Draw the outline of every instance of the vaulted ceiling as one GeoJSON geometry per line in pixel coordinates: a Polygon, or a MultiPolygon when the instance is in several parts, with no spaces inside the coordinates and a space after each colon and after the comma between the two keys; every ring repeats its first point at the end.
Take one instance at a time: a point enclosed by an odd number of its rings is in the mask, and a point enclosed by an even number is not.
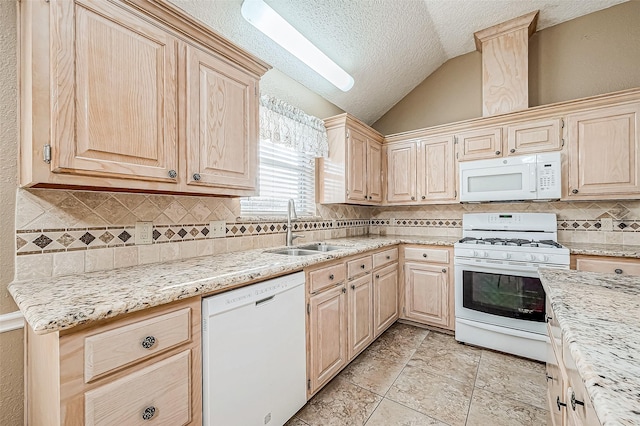
{"type": "Polygon", "coordinates": [[[627,0],[265,0],[268,4],[324,52],[355,78],[354,88],[347,92],[342,92],[245,21],[240,14],[241,0],[170,0],[175,4],[240,46],[269,63],[274,67],[349,113],[370,124],[374,122],[448,59],[476,50],[472,33],[535,10],[539,9],[538,30],[621,3],[627,0]]]}

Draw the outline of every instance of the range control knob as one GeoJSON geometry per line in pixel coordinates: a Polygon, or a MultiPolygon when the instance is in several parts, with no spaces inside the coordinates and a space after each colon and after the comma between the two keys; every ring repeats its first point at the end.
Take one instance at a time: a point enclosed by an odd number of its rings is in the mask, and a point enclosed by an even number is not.
{"type": "Polygon", "coordinates": [[[472,255],[474,257],[475,257],[479,256],[479,252],[475,250],[473,250],[472,255]]]}
{"type": "Polygon", "coordinates": [[[539,258],[543,261],[546,262],[549,260],[549,256],[545,255],[543,255],[539,258]]]}
{"type": "Polygon", "coordinates": [[[485,251],[483,253],[484,258],[485,257],[489,257],[489,252],[485,251]]]}
{"type": "Polygon", "coordinates": [[[509,259],[511,258],[511,254],[509,253],[503,253],[502,257],[505,259],[509,259]]]}
{"type": "Polygon", "coordinates": [[[536,259],[535,255],[531,254],[527,254],[526,257],[527,260],[531,261],[535,261],[536,259]]]}

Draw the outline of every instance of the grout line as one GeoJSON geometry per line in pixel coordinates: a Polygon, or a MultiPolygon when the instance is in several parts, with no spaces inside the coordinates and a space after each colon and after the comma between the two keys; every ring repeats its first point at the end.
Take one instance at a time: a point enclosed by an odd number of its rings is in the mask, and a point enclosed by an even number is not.
{"type": "Polygon", "coordinates": [[[473,384],[471,397],[469,401],[469,408],[468,406],[467,414],[465,420],[465,426],[467,425],[469,419],[469,415],[471,407],[473,401],[473,397],[476,389],[476,385],[478,378],[480,366],[481,365],[483,352],[481,350],[480,356],[476,370],[475,378],[473,384]]]}

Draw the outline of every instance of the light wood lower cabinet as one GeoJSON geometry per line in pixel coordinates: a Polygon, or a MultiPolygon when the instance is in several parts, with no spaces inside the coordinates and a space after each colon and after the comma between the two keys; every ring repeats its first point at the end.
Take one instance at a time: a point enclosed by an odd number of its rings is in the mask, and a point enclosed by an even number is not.
{"type": "Polygon", "coordinates": [[[373,313],[374,309],[373,304],[373,284],[371,274],[367,274],[348,283],[348,301],[349,305],[348,310],[349,315],[348,322],[348,328],[349,360],[351,360],[371,343],[374,339],[373,313]]]}
{"type": "Polygon", "coordinates": [[[453,308],[453,278],[450,273],[452,256],[449,249],[432,247],[409,246],[403,247],[404,271],[404,296],[402,317],[417,322],[453,330],[455,321],[453,308]]]}
{"type": "Polygon", "coordinates": [[[200,297],[194,298],[105,321],[101,324],[69,331],[37,335],[27,326],[26,331],[25,381],[26,385],[26,423],[33,425],[140,425],[149,423],[163,425],[200,425],[202,420],[201,325],[200,297]]]}
{"type": "Polygon", "coordinates": [[[374,325],[375,337],[377,337],[397,320],[399,315],[398,300],[398,267],[397,262],[373,272],[374,274],[373,284],[374,292],[374,325]]]}

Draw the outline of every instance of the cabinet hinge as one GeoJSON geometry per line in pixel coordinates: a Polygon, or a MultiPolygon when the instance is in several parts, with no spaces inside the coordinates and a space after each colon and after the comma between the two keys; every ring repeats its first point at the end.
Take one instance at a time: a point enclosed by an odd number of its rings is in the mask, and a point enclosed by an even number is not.
{"type": "Polygon", "coordinates": [[[310,390],[311,388],[311,381],[309,378],[307,381],[307,389],[310,390]]]}
{"type": "Polygon", "coordinates": [[[307,304],[307,314],[310,315],[310,304],[307,304]]]}
{"type": "Polygon", "coordinates": [[[350,132],[351,131],[347,130],[346,135],[347,139],[350,138],[350,132]]]}
{"type": "Polygon", "coordinates": [[[402,309],[403,315],[406,315],[406,309],[404,306],[402,309]]]}
{"type": "Polygon", "coordinates": [[[561,128],[564,128],[565,127],[565,123],[564,119],[561,119],[561,128]]]}
{"type": "Polygon", "coordinates": [[[457,190],[454,190],[454,198],[457,197],[457,190]]]}
{"type": "Polygon", "coordinates": [[[52,163],[51,162],[51,146],[50,144],[46,144],[43,148],[43,161],[48,164],[52,163]]]}
{"type": "Polygon", "coordinates": [[[456,136],[454,136],[454,144],[458,144],[458,137],[456,136]]]}
{"type": "Polygon", "coordinates": [[[456,159],[459,159],[459,152],[456,152],[456,159]]]}
{"type": "Polygon", "coordinates": [[[563,138],[562,137],[561,143],[561,147],[564,147],[565,143],[565,139],[563,138]]]}

